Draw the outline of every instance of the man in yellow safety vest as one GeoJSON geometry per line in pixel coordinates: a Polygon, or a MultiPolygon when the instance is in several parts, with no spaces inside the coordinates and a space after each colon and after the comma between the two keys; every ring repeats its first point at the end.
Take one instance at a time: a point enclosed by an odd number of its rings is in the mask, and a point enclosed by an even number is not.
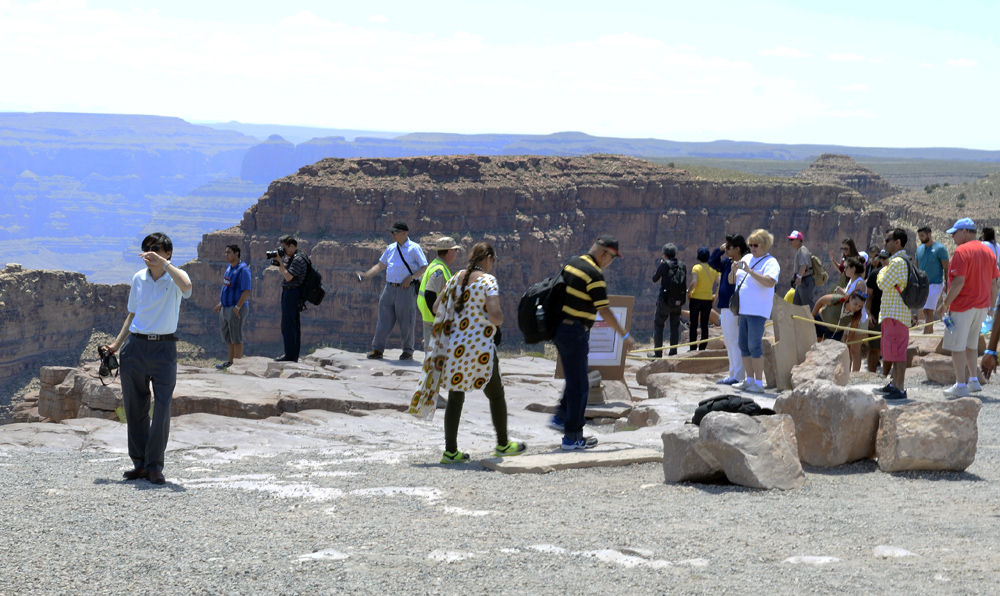
{"type": "Polygon", "coordinates": [[[429,345],[435,313],[432,311],[435,301],[447,282],[452,276],[450,265],[454,262],[461,247],[450,237],[440,237],[436,244],[437,257],[428,265],[420,283],[417,300],[417,306],[422,316],[423,326],[423,347],[426,353],[429,349],[429,345]]]}

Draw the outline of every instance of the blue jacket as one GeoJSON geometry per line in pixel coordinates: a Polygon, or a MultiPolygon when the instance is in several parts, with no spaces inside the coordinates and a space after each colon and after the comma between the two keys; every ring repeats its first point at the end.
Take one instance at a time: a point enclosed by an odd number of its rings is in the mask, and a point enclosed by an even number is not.
{"type": "Polygon", "coordinates": [[[715,248],[708,261],[708,265],[721,273],[719,285],[717,306],[720,308],[729,308],[730,300],[736,289],[736,285],[729,282],[729,272],[731,268],[732,260],[725,255],[725,251],[719,248],[715,248]]]}

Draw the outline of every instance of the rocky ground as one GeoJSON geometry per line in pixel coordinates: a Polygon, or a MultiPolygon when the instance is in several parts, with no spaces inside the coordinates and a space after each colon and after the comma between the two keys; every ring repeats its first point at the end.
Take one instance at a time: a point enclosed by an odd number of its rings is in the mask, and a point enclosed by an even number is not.
{"type": "MultiPolygon", "coordinates": [[[[473,463],[455,466],[438,465],[443,437],[441,415],[425,422],[395,410],[343,413],[311,409],[256,421],[196,413],[174,418],[164,486],[120,480],[128,467],[124,426],[107,420],[81,419],[55,424],[14,424],[0,428],[0,595],[94,592],[114,594],[154,591],[171,594],[332,593],[563,594],[568,592],[650,594],[795,593],[824,594],[989,594],[1000,579],[1000,493],[1000,387],[994,383],[982,391],[977,461],[964,473],[920,472],[885,474],[870,460],[830,469],[806,467],[805,487],[788,491],[760,491],[732,485],[665,484],[659,463],[511,475],[487,470],[482,464],[494,443],[486,400],[474,392],[467,398],[459,444],[472,453],[473,463]]],[[[551,380],[553,362],[538,358],[503,360],[513,436],[528,441],[532,454],[555,450],[559,436],[545,427],[547,415],[525,409],[528,404],[553,405],[562,382],[551,380]]],[[[661,398],[657,426],[616,433],[611,423],[591,428],[605,449],[663,448],[658,435],[689,417],[698,398],[715,392],[714,376],[689,375],[672,398],[661,398]]],[[[417,366],[338,355],[354,362],[339,373],[340,379],[260,379],[287,383],[344,384],[364,399],[363,385],[391,400],[403,401],[417,366]]],[[[908,380],[914,401],[942,400],[941,387],[914,375],[908,380]]],[[[639,399],[646,394],[629,373],[629,390],[639,399]]],[[[854,382],[872,387],[881,379],[856,375],[854,382]]]]}

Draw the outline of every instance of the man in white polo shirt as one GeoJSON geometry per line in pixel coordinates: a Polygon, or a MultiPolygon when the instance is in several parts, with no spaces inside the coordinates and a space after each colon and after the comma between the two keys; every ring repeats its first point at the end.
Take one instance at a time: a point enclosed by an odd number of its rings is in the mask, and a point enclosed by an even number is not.
{"type": "Polygon", "coordinates": [[[164,233],[149,234],[142,242],[141,257],[147,266],[133,276],[128,303],[129,313],[117,338],[107,347],[112,351],[120,351],[120,371],[124,406],[127,418],[128,452],[135,467],[122,475],[127,480],[146,478],[153,484],[164,484],[164,455],[169,435],[171,400],[176,381],[176,339],[174,335],[177,328],[181,299],[191,297],[192,283],[188,275],[171,263],[172,241],[164,233]],[[154,402],[152,420],[149,415],[151,394],[154,402]]]}
{"type": "Polygon", "coordinates": [[[428,264],[424,252],[420,245],[408,239],[408,225],[402,221],[397,221],[389,230],[394,241],[383,252],[378,263],[365,272],[355,272],[359,282],[385,271],[387,282],[380,297],[376,330],[372,345],[372,349],[366,356],[370,359],[381,359],[387,343],[388,337],[396,323],[399,323],[402,346],[401,360],[412,360],[413,356],[417,305],[417,294],[421,278],[428,264]]]}

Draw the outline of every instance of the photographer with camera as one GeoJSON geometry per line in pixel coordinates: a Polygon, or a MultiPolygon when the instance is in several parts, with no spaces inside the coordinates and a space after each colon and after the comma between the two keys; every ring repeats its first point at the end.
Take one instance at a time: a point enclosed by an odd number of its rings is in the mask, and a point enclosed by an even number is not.
{"type": "Polygon", "coordinates": [[[164,484],[164,456],[169,434],[171,402],[177,374],[176,332],[182,299],[191,297],[192,283],[188,275],[171,263],[172,241],[165,234],[157,232],[147,236],[141,244],[142,250],[139,256],[147,266],[133,276],[128,302],[128,315],[120,332],[113,343],[100,349],[102,355],[120,350],[120,373],[124,406],[127,420],[128,452],[135,467],[122,475],[127,481],[146,477],[152,484],[164,484]],[[153,414],[150,420],[150,384],[152,388],[153,414]]]}
{"type": "Polygon", "coordinates": [[[283,278],[282,285],[281,312],[281,330],[285,350],[285,354],[275,359],[277,361],[297,362],[300,354],[301,340],[300,313],[304,306],[304,299],[301,291],[308,269],[308,261],[306,256],[298,250],[297,240],[292,235],[281,237],[278,251],[267,251],[266,256],[271,259],[271,264],[277,266],[283,278]]]}

